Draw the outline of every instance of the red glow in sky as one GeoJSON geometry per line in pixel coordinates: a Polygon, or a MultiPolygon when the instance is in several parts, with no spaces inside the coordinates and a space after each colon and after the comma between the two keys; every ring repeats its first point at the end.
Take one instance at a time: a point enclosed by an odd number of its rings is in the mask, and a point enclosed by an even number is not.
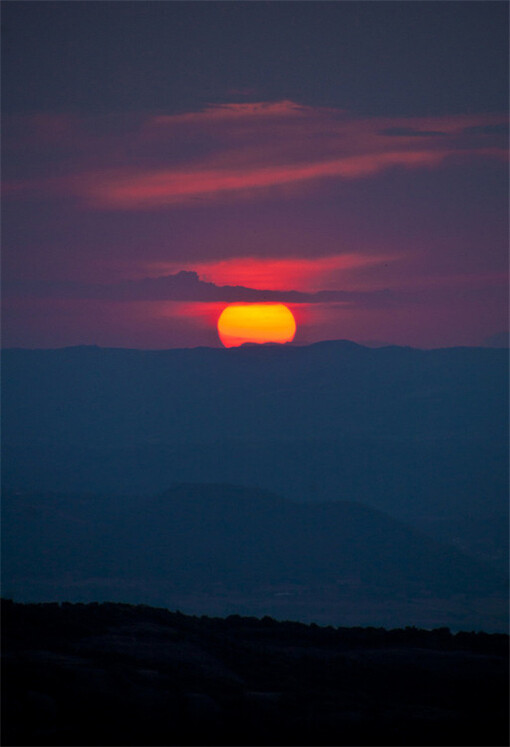
{"type": "Polygon", "coordinates": [[[182,269],[196,271],[203,280],[220,285],[238,285],[263,290],[285,290],[296,289],[304,291],[314,291],[326,288],[340,278],[343,285],[351,286],[352,282],[348,274],[351,270],[390,262],[397,257],[385,256],[372,256],[361,254],[345,254],[314,258],[298,257],[281,258],[277,257],[235,257],[224,260],[193,263],[189,265],[179,264],[158,263],[145,269],[147,275],[155,276],[174,273],[182,269]]]}

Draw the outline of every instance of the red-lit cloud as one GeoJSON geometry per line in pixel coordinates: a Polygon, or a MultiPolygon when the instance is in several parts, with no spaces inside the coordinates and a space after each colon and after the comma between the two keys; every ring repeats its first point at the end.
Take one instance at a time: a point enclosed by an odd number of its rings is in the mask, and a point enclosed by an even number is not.
{"type": "Polygon", "coordinates": [[[348,253],[329,256],[311,258],[295,257],[280,258],[276,257],[236,257],[223,260],[214,260],[206,262],[182,263],[152,263],[149,267],[151,275],[157,276],[173,274],[181,270],[195,271],[205,281],[220,285],[243,286],[259,290],[278,290],[283,291],[293,288],[308,292],[318,291],[326,288],[332,290],[339,281],[345,287],[350,270],[369,267],[376,267],[395,260],[397,256],[383,255],[374,257],[359,253],[348,253]]]}
{"type": "Polygon", "coordinates": [[[287,188],[308,188],[328,180],[355,180],[368,178],[394,168],[417,170],[436,168],[450,159],[506,158],[506,148],[498,128],[504,127],[505,117],[493,115],[416,118],[359,118],[339,110],[304,106],[288,101],[215,105],[202,111],[173,115],[159,115],[121,125],[112,120],[100,143],[90,126],[65,118],[35,119],[25,137],[25,145],[30,144],[30,132],[52,142],[58,160],[58,141],[61,145],[61,173],[47,177],[6,180],[5,193],[12,195],[41,191],[74,196],[91,208],[121,210],[159,209],[205,201],[256,197],[272,189],[285,196],[287,188]],[[65,157],[71,145],[73,150],[72,163],[65,157]]]}
{"type": "Polygon", "coordinates": [[[189,170],[167,170],[116,177],[90,178],[89,186],[83,192],[97,207],[142,209],[189,202],[195,198],[215,196],[224,193],[234,193],[334,177],[349,179],[363,178],[392,167],[419,168],[436,166],[452,154],[449,150],[439,151],[428,151],[391,152],[350,157],[312,163],[275,166],[248,165],[243,168],[231,169],[218,167],[189,170]]]}

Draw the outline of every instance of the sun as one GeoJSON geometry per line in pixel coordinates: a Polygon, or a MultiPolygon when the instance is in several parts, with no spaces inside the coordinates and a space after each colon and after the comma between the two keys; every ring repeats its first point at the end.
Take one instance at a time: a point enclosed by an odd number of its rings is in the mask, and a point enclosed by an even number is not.
{"type": "Polygon", "coordinates": [[[219,317],[217,325],[219,337],[224,347],[232,347],[241,345],[245,343],[285,343],[293,340],[296,332],[296,324],[293,314],[283,303],[253,303],[251,304],[232,304],[225,308],[219,317]]]}

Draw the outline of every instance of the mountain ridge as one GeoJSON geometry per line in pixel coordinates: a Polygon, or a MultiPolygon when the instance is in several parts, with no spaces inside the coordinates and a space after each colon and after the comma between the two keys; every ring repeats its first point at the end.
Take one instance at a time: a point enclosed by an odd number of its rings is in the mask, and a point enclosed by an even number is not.
{"type": "Polygon", "coordinates": [[[457,628],[461,620],[475,622],[468,609],[481,605],[480,599],[506,600],[507,581],[487,566],[448,546],[432,539],[384,513],[355,502],[298,504],[268,493],[234,486],[192,484],[177,484],[160,495],[125,498],[107,496],[39,495],[7,495],[4,499],[3,588],[20,601],[114,601],[174,605],[191,612],[207,613],[209,606],[224,615],[230,612],[254,614],[262,608],[278,617],[320,619],[336,624],[357,615],[375,624],[389,617],[380,604],[404,608],[397,615],[399,621],[417,625],[430,618],[457,628]],[[444,611],[432,613],[443,598],[444,611]]]}
{"type": "MultiPolygon", "coordinates": [[[[367,504],[419,530],[426,526],[428,535],[497,570],[505,565],[506,549],[499,528],[508,515],[508,356],[505,350],[482,348],[445,349],[426,351],[407,348],[367,348],[346,341],[324,342],[309,346],[258,346],[227,349],[147,351],[97,348],[3,353],[3,486],[9,492],[59,490],[69,494],[85,491],[110,497],[112,507],[121,495],[156,495],[172,483],[231,484],[250,490],[263,488],[288,499],[305,503],[346,500],[367,504]]],[[[109,517],[111,528],[123,517],[120,503],[109,517]]],[[[309,555],[320,567],[318,549],[310,544],[309,555]]],[[[99,525],[98,538],[107,545],[110,541],[99,525]]],[[[378,572],[375,564],[369,575],[373,586],[378,572]]],[[[276,557],[276,550],[265,543],[269,557],[276,557]]],[[[105,555],[105,562],[115,565],[116,559],[105,555]]],[[[287,547],[292,547],[292,536],[287,532],[287,547]]],[[[302,524],[294,530],[302,537],[302,524]]],[[[484,613],[480,602],[478,622],[484,613]]]]}
{"type": "Polygon", "coordinates": [[[52,352],[88,350],[151,353],[163,353],[173,351],[222,351],[233,356],[238,350],[257,349],[280,349],[291,350],[311,348],[323,346],[337,346],[346,349],[353,349],[360,348],[372,351],[393,349],[426,352],[446,351],[451,350],[504,351],[508,356],[508,349],[503,347],[489,347],[483,344],[475,345],[454,345],[435,347],[417,347],[410,345],[403,345],[391,343],[385,343],[375,346],[343,338],[334,338],[307,343],[245,343],[239,346],[227,348],[220,346],[207,346],[201,345],[190,347],[146,348],[134,348],[122,346],[105,346],[94,344],[80,344],[46,348],[42,347],[32,347],[12,346],[0,348],[2,352],[22,351],[31,352],[52,352]]]}

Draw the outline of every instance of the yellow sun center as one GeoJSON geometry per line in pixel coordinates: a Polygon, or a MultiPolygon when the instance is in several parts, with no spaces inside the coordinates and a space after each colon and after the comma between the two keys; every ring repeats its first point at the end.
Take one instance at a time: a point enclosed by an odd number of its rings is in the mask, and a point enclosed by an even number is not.
{"type": "Polygon", "coordinates": [[[233,304],[224,309],[218,320],[218,331],[220,339],[225,347],[238,346],[247,342],[260,344],[269,342],[282,343],[293,341],[296,330],[296,324],[292,313],[286,306],[280,303],[255,303],[251,304],[233,304]]]}

